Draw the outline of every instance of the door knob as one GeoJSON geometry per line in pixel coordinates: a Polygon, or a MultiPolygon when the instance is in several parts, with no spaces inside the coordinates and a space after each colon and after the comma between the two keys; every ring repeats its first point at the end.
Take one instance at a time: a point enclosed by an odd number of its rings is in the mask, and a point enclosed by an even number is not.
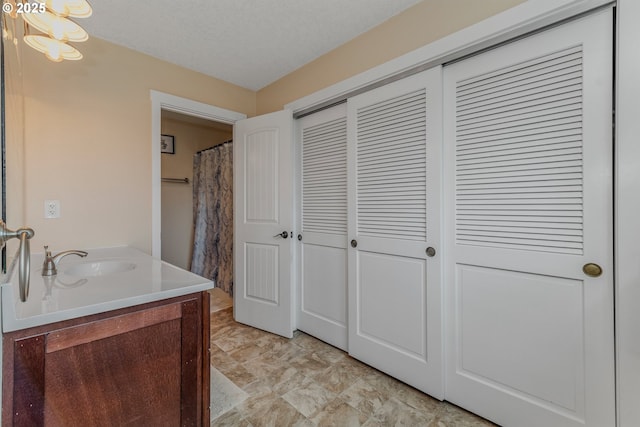
{"type": "Polygon", "coordinates": [[[351,247],[356,248],[357,246],[357,242],[354,238],[352,241],[351,239],[350,245],[351,243],[351,247]]]}
{"type": "Polygon", "coordinates": [[[598,264],[592,263],[588,263],[583,266],[583,272],[587,275],[591,277],[599,277],[602,273],[602,269],[598,264]]]}
{"type": "Polygon", "coordinates": [[[287,237],[288,239],[289,233],[286,231],[282,231],[284,232],[274,235],[274,237],[281,237],[286,239],[287,237]]]}
{"type": "Polygon", "coordinates": [[[436,251],[435,248],[431,247],[429,247],[426,249],[426,253],[428,257],[432,257],[436,255],[436,251]]]}

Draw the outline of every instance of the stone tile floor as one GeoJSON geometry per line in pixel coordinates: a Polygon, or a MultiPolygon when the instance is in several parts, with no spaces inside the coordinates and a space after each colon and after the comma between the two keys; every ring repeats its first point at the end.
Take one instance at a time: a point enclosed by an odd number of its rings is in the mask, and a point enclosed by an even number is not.
{"type": "Polygon", "coordinates": [[[493,424],[451,404],[436,400],[350,357],[344,352],[301,332],[297,332],[290,340],[234,322],[231,307],[211,314],[211,364],[236,385],[249,394],[248,398],[211,422],[211,426],[273,427],[300,426],[372,427],[403,426],[448,427],[485,427],[493,424]]]}

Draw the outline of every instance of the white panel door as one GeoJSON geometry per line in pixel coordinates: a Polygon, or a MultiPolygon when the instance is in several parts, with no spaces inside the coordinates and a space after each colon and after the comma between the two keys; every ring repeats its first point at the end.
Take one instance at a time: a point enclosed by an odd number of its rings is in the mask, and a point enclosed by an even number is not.
{"type": "Polygon", "coordinates": [[[261,116],[237,121],[234,128],[234,270],[235,274],[234,297],[234,316],[237,321],[290,338],[294,330],[291,286],[292,268],[293,190],[292,169],[292,143],[293,121],[291,112],[285,110],[261,116]]]}
{"type": "Polygon", "coordinates": [[[299,165],[299,219],[300,229],[298,251],[298,275],[299,293],[297,327],[301,330],[341,349],[347,351],[347,174],[347,141],[346,104],[342,104],[299,119],[297,125],[299,165]]]}
{"type": "Polygon", "coordinates": [[[446,399],[505,426],[582,426],[599,427],[615,425],[614,372],[612,228],[612,13],[608,10],[445,67],[445,198],[447,224],[446,305],[447,312],[446,399]],[[592,262],[603,268],[600,277],[589,277],[582,268],[592,262]]]}
{"type": "Polygon", "coordinates": [[[433,69],[357,96],[348,100],[348,126],[349,234],[348,266],[349,354],[439,399],[443,396],[441,297],[440,213],[441,207],[440,195],[442,68],[433,69]],[[426,253],[429,246],[436,252],[430,257],[426,253]]]}

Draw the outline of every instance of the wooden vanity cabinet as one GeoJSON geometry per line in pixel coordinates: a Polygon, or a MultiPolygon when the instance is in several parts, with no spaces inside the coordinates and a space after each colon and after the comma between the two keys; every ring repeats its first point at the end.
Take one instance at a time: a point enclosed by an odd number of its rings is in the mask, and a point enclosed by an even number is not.
{"type": "Polygon", "coordinates": [[[2,426],[198,426],[209,425],[209,295],[207,291],[3,334],[3,393],[2,426]]]}

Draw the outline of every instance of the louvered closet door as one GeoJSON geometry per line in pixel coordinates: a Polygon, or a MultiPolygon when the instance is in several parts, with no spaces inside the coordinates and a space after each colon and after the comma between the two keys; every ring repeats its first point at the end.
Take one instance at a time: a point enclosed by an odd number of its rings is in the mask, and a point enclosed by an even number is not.
{"type": "Polygon", "coordinates": [[[440,220],[441,86],[441,68],[439,67],[348,99],[349,153],[349,239],[351,244],[349,250],[349,354],[435,397],[442,397],[441,292],[440,220]],[[428,257],[426,251],[431,246],[437,251],[434,257],[428,257]]]}
{"type": "Polygon", "coordinates": [[[300,164],[299,206],[300,242],[298,246],[298,282],[299,286],[298,319],[298,329],[323,340],[343,350],[347,350],[347,235],[347,146],[346,103],[297,120],[300,164]]]}
{"type": "Polygon", "coordinates": [[[611,91],[612,85],[612,15],[608,10],[445,67],[445,155],[447,238],[452,244],[446,255],[447,344],[446,399],[505,426],[614,426],[614,352],[613,320],[611,91]],[[590,277],[583,272],[583,265],[596,262],[603,270],[601,277],[590,277]]]}

